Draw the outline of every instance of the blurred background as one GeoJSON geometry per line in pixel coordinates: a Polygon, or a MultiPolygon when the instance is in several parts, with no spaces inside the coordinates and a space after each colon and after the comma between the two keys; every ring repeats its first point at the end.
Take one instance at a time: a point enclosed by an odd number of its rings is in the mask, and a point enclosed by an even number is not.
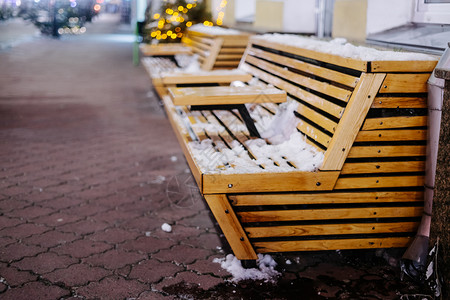
{"type": "Polygon", "coordinates": [[[294,0],[0,0],[0,36],[11,35],[18,39],[21,32],[36,29],[42,34],[57,37],[66,34],[81,34],[86,32],[85,24],[92,21],[100,14],[113,14],[120,17],[120,22],[130,25],[133,32],[136,28],[145,42],[176,42],[180,40],[185,29],[196,23],[203,23],[208,26],[218,25],[257,33],[268,32],[278,32],[314,35],[321,37],[343,37],[353,41],[441,54],[450,39],[450,0],[304,0],[300,1],[294,0]]]}

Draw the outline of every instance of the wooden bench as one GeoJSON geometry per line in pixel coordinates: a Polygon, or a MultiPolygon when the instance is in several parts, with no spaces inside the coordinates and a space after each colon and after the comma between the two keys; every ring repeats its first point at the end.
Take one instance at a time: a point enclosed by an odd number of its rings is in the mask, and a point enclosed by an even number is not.
{"type": "MultiPolygon", "coordinates": [[[[197,24],[193,26],[189,29],[186,37],[184,37],[181,44],[142,45],[141,52],[145,55],[156,56],[154,57],[144,57],[141,61],[149,74],[156,90],[161,97],[166,93],[166,88],[171,85],[201,82],[202,84],[205,79],[196,79],[196,76],[192,76],[192,72],[183,74],[173,60],[162,56],[172,56],[178,54],[195,54],[198,60],[202,71],[235,69],[238,65],[244,53],[250,35],[239,31],[217,27],[209,27],[197,24]]],[[[233,80],[245,80],[242,76],[237,79],[233,79],[236,71],[228,72],[224,71],[216,73],[216,77],[208,80],[211,83],[229,83],[233,80]]]]}
{"type": "MultiPolygon", "coordinates": [[[[427,132],[427,80],[438,60],[433,59],[413,60],[373,60],[345,57],[337,52],[324,53],[305,46],[295,44],[297,38],[288,37],[290,45],[280,41],[277,35],[251,37],[239,69],[253,76],[259,85],[275,87],[286,92],[288,96],[287,103],[282,106],[270,101],[247,101],[256,126],[263,132],[265,120],[278,119],[278,127],[294,133],[282,146],[251,137],[240,116],[234,111],[211,109],[193,110],[185,101],[177,102],[177,95],[187,92],[181,88],[171,90],[172,98],[165,94],[163,101],[169,118],[200,190],[237,258],[243,260],[257,259],[256,253],[402,247],[406,247],[415,234],[423,209],[426,136],[427,132]],[[306,142],[302,146],[288,143],[301,132],[306,142]],[[321,156],[321,163],[305,172],[303,164],[310,164],[321,156]],[[296,107],[294,111],[284,111],[286,107],[296,107]],[[283,147],[295,147],[286,153],[283,147]],[[302,162],[299,155],[306,155],[302,162]]],[[[330,49],[345,47],[337,44],[330,49]]],[[[221,103],[216,96],[213,104],[221,103]]]]}

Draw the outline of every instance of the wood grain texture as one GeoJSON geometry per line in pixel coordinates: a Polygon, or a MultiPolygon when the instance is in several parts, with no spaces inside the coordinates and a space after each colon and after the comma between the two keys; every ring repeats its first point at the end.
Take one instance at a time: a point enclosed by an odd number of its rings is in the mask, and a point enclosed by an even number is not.
{"type": "Polygon", "coordinates": [[[412,130],[404,129],[399,130],[378,130],[360,131],[356,137],[355,142],[368,142],[372,141],[376,142],[385,141],[422,141],[426,140],[427,136],[427,130],[422,130],[418,129],[412,130]]]}
{"type": "Polygon", "coordinates": [[[278,226],[250,227],[246,227],[245,230],[248,234],[249,238],[285,237],[304,236],[329,235],[360,234],[398,233],[399,232],[416,232],[419,222],[397,222],[395,223],[360,223],[338,224],[328,224],[306,225],[278,226]]]}
{"type": "Polygon", "coordinates": [[[356,60],[358,59],[346,58],[341,56],[310,50],[305,49],[274,42],[265,40],[264,38],[260,38],[256,36],[252,36],[250,40],[253,44],[286,52],[309,58],[320,61],[322,61],[352,69],[358,70],[364,72],[368,71],[368,64],[366,61],[356,60]]]}
{"type": "Polygon", "coordinates": [[[371,66],[372,72],[427,72],[429,73],[433,71],[437,63],[438,59],[437,57],[436,60],[420,61],[372,61],[371,66]]]}
{"type": "Polygon", "coordinates": [[[377,191],[375,192],[338,192],[315,193],[304,193],[264,194],[248,194],[228,195],[228,197],[232,203],[233,206],[248,206],[271,205],[294,205],[317,204],[338,204],[361,203],[372,203],[395,202],[421,202],[424,198],[424,193],[421,191],[384,192],[377,191]]]}
{"type": "Polygon", "coordinates": [[[346,86],[354,88],[357,84],[359,80],[359,77],[352,76],[347,74],[311,64],[298,60],[292,58],[269,52],[256,48],[252,47],[249,51],[250,55],[257,57],[280,64],[297,70],[335,82],[346,86]]]}
{"type": "Polygon", "coordinates": [[[398,117],[374,118],[366,119],[363,125],[362,130],[371,130],[384,129],[403,128],[418,127],[422,127],[427,126],[427,116],[402,116],[398,117]]]}
{"type": "Polygon", "coordinates": [[[362,177],[340,178],[337,180],[335,187],[336,190],[343,189],[354,189],[377,188],[404,187],[422,187],[424,184],[424,176],[378,176],[376,177],[362,177]]]}
{"type": "Polygon", "coordinates": [[[277,103],[286,102],[287,96],[285,91],[275,88],[255,86],[244,86],[240,87],[226,86],[210,86],[208,87],[202,87],[170,88],[168,89],[174,105],[217,105],[234,104],[257,103],[277,103]]]}
{"type": "Polygon", "coordinates": [[[165,84],[186,84],[209,83],[230,83],[236,80],[245,82],[249,81],[253,77],[249,74],[244,72],[239,72],[235,70],[216,70],[208,72],[193,73],[173,72],[162,72],[161,75],[162,82],[165,84]]]}
{"type": "Polygon", "coordinates": [[[410,172],[425,172],[425,161],[401,161],[399,162],[375,162],[353,163],[345,163],[341,171],[341,174],[362,174],[385,173],[410,172]]]}
{"type": "Polygon", "coordinates": [[[407,247],[412,239],[408,237],[402,237],[396,238],[392,237],[390,238],[376,238],[354,239],[340,239],[322,240],[300,241],[290,241],[268,242],[257,242],[253,243],[254,246],[259,253],[287,252],[300,251],[312,251],[335,250],[360,249],[392,248],[407,247]]]}
{"type": "Polygon", "coordinates": [[[348,158],[367,158],[388,157],[405,157],[410,156],[414,157],[426,155],[426,146],[418,145],[420,146],[354,146],[349,153],[348,158]]]}
{"type": "Polygon", "coordinates": [[[376,97],[373,102],[371,107],[374,108],[427,108],[427,97],[376,97]]]}
{"type": "Polygon", "coordinates": [[[206,201],[232,249],[236,257],[241,260],[254,260],[258,258],[247,236],[235,214],[225,195],[204,195],[206,201]]]}
{"type": "Polygon", "coordinates": [[[201,190],[205,194],[229,193],[256,192],[301,191],[332,190],[336,182],[339,172],[287,172],[283,173],[267,172],[243,174],[203,174],[203,186],[201,190]]]}
{"type": "Polygon", "coordinates": [[[325,154],[324,161],[320,170],[339,170],[343,167],[344,162],[351,150],[354,141],[364,120],[377,93],[385,77],[385,73],[373,74],[369,74],[363,73],[359,82],[352,95],[350,100],[338,125],[335,133],[325,154]]]}
{"type": "Polygon", "coordinates": [[[427,93],[427,81],[431,74],[428,73],[413,73],[411,74],[387,74],[385,79],[380,89],[380,93],[427,93]]]}
{"type": "Polygon", "coordinates": [[[324,209],[283,210],[259,211],[249,211],[237,213],[242,223],[261,222],[301,221],[320,220],[357,219],[411,217],[417,217],[422,215],[423,207],[364,207],[360,208],[346,208],[324,209]]]}

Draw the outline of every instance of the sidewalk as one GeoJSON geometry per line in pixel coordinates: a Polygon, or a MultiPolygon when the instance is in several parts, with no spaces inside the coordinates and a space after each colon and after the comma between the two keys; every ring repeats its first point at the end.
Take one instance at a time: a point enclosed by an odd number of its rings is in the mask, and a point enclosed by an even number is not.
{"type": "Polygon", "coordinates": [[[0,203],[0,299],[293,299],[398,299],[401,295],[421,292],[421,288],[408,282],[400,282],[397,260],[402,251],[339,251],[278,255],[274,256],[282,275],[275,284],[251,281],[229,283],[230,275],[212,260],[225,257],[230,251],[199,195],[189,184],[192,179],[180,148],[143,68],[132,66],[132,44],[129,35],[113,16],[104,16],[89,26],[87,34],[58,39],[35,38],[0,53],[0,203]],[[164,222],[172,226],[172,232],[162,231],[164,222]]]}

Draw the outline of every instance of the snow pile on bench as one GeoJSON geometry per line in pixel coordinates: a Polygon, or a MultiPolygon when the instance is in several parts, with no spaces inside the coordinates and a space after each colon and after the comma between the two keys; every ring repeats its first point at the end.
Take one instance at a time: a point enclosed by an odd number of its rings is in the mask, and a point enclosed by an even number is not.
{"type": "Polygon", "coordinates": [[[238,35],[243,33],[241,32],[233,29],[229,29],[217,26],[206,26],[202,24],[199,23],[194,25],[189,28],[189,31],[194,31],[204,33],[210,35],[238,35]]]}
{"type": "MultiPolygon", "coordinates": [[[[226,174],[272,172],[316,171],[322,165],[324,155],[306,142],[306,137],[296,130],[297,122],[293,112],[298,105],[294,99],[284,104],[280,105],[275,115],[262,117],[255,112],[251,114],[264,139],[251,139],[244,142],[245,146],[256,159],[251,158],[242,144],[235,140],[231,143],[231,150],[223,142],[206,139],[200,142],[190,142],[189,146],[198,165],[204,174],[226,174]]],[[[191,125],[197,129],[203,129],[209,134],[226,134],[225,128],[219,124],[209,123],[197,123],[191,125]]],[[[247,130],[244,124],[235,122],[229,127],[234,132],[247,130]]],[[[226,111],[217,111],[216,113],[219,119],[224,120],[232,114],[226,111]]]]}
{"type": "Polygon", "coordinates": [[[339,38],[329,41],[325,41],[314,38],[310,38],[289,34],[265,34],[260,37],[266,40],[275,43],[296,47],[302,48],[323,53],[341,56],[343,57],[366,61],[415,61],[419,60],[421,61],[436,60],[436,58],[430,55],[418,53],[391,51],[384,51],[361,46],[357,46],[347,43],[346,39],[339,38]]]}

